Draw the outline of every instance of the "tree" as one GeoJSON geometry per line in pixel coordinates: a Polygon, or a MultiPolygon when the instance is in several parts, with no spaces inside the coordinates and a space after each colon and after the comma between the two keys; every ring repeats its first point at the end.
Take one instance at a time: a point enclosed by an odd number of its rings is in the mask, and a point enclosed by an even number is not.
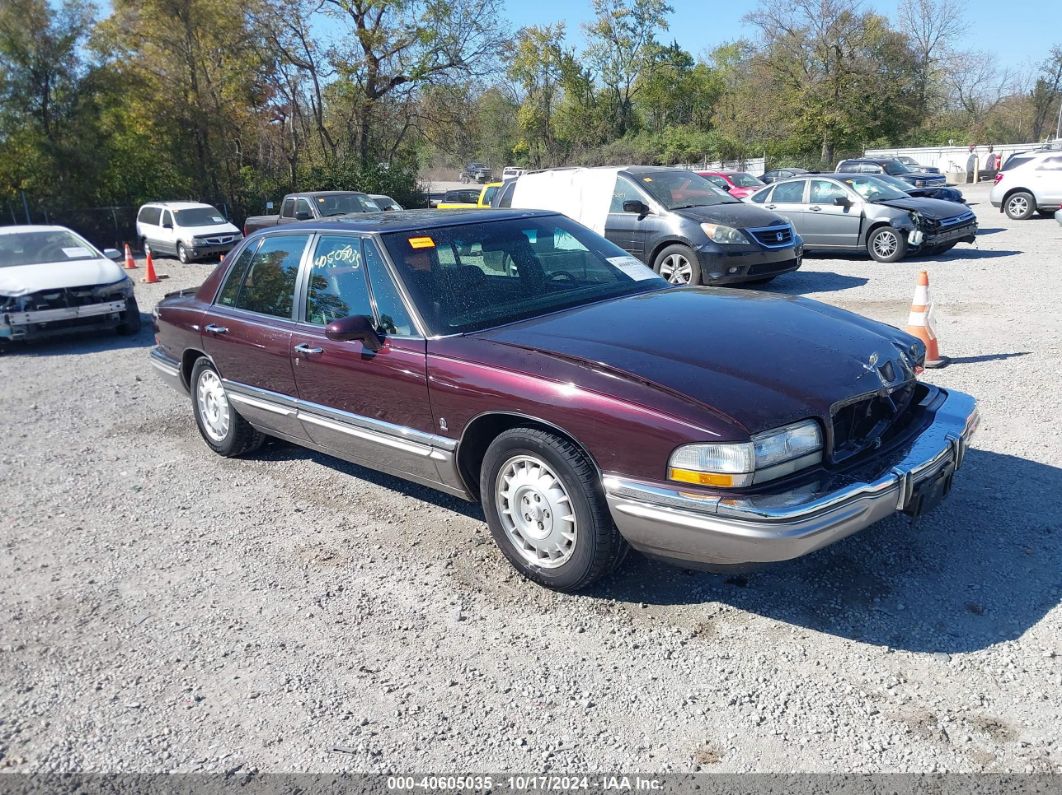
{"type": "Polygon", "coordinates": [[[565,30],[563,21],[552,25],[526,27],[518,32],[507,74],[521,92],[522,98],[517,117],[517,124],[521,136],[520,147],[531,164],[537,167],[555,164],[559,153],[554,116],[561,92],[561,83],[564,76],[567,56],[562,47],[565,30]]]}
{"type": "Polygon", "coordinates": [[[381,101],[424,85],[478,75],[489,69],[504,39],[498,20],[500,0],[330,0],[325,1],[333,19],[350,25],[349,35],[338,35],[330,55],[339,79],[349,84],[357,137],[356,148],[363,168],[369,165],[373,157],[373,130],[381,101]]]}
{"type": "MultiPolygon", "coordinates": [[[[1051,51],[1049,56],[1040,66],[1040,74],[1036,79],[1033,90],[1030,97],[1033,111],[1032,132],[1033,140],[1039,141],[1050,129],[1050,123],[1062,111],[1056,110],[1062,100],[1062,46],[1055,45],[1051,51]]],[[[1056,121],[1056,135],[1058,130],[1056,121]]]]}
{"type": "Polygon", "coordinates": [[[633,99],[640,89],[639,79],[649,66],[658,46],[656,33],[667,28],[666,15],[674,10],[665,0],[593,0],[595,19],[584,26],[588,42],[585,56],[604,88],[612,119],[612,134],[618,138],[636,129],[633,99]]]}
{"type": "Polygon", "coordinates": [[[942,81],[942,71],[952,50],[952,43],[967,30],[967,26],[960,4],[955,0],[902,0],[899,11],[901,28],[907,35],[917,60],[917,66],[914,79],[918,108],[923,113],[930,113],[935,100],[945,99],[936,88],[942,81]]]}

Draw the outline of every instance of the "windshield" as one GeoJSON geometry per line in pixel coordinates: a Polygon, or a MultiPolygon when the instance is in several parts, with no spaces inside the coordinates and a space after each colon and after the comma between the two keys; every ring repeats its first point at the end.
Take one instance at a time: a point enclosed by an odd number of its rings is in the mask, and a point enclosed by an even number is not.
{"type": "Polygon", "coordinates": [[[764,183],[750,174],[742,172],[738,172],[729,175],[730,178],[734,185],[741,187],[752,187],[750,188],[763,187],[764,183]]]}
{"type": "Polygon", "coordinates": [[[667,210],[671,210],[699,206],[709,206],[726,203],[741,203],[693,171],[673,170],[630,175],[634,180],[667,210]]]}
{"type": "Polygon", "coordinates": [[[876,175],[876,179],[885,183],[905,193],[912,187],[910,183],[893,176],[885,174],[876,175]]]}
{"type": "Polygon", "coordinates": [[[639,261],[605,239],[560,215],[504,220],[389,234],[382,237],[398,272],[432,335],[470,332],[610,298],[666,288],[667,283],[639,261]]]}
{"type": "Polygon", "coordinates": [[[872,202],[885,201],[910,197],[906,192],[895,188],[878,177],[877,176],[864,176],[840,178],[840,181],[854,190],[865,199],[872,202]]]}
{"type": "Polygon", "coordinates": [[[174,211],[177,224],[182,227],[209,226],[228,223],[223,215],[216,209],[212,207],[199,207],[174,211]]]}
{"type": "Polygon", "coordinates": [[[367,194],[353,193],[341,193],[315,196],[314,200],[317,206],[319,217],[325,217],[356,213],[378,212],[380,209],[367,194]]]}
{"type": "Polygon", "coordinates": [[[903,163],[898,160],[892,160],[884,162],[883,167],[886,174],[893,175],[912,173],[911,169],[903,163]]]}
{"type": "Polygon", "coordinates": [[[104,256],[85,240],[66,230],[41,230],[0,234],[0,268],[62,262],[100,259],[104,256]]]}

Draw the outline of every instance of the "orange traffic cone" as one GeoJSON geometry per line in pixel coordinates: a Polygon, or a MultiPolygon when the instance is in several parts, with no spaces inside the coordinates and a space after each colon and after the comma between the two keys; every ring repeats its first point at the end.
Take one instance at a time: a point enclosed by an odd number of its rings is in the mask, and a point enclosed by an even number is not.
{"type": "Polygon", "coordinates": [[[128,243],[125,244],[125,269],[136,269],[137,267],[132,254],[130,247],[128,243]]]}
{"type": "Polygon", "coordinates": [[[153,260],[150,248],[145,248],[146,260],[146,273],[142,283],[150,284],[157,283],[162,280],[160,280],[155,271],[153,260]]]}
{"type": "Polygon", "coordinates": [[[907,325],[905,329],[907,333],[917,337],[925,343],[926,349],[926,355],[924,364],[925,368],[938,368],[944,366],[948,363],[948,358],[940,354],[938,340],[931,321],[932,303],[929,296],[928,272],[922,271],[919,275],[907,325]]]}

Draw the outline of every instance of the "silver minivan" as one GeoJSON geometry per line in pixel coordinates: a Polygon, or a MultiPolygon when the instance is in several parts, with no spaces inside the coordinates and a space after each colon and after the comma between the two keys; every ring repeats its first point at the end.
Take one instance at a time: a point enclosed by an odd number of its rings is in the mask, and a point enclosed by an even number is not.
{"type": "Polygon", "coordinates": [[[154,254],[175,255],[183,264],[211,256],[222,256],[234,247],[243,237],[241,231],[224,217],[222,213],[211,205],[194,202],[163,202],[145,204],[139,210],[136,223],[137,233],[142,249],[150,248],[154,254]]]}

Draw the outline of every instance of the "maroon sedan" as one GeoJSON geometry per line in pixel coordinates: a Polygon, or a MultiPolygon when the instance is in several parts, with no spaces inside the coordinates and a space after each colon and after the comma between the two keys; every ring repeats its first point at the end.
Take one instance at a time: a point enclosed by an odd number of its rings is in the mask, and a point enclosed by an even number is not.
{"type": "Polygon", "coordinates": [[[718,288],[674,288],[606,239],[556,213],[481,211],[407,211],[296,225],[253,235],[234,250],[197,291],[169,295],[157,308],[158,341],[151,362],[176,387],[189,395],[205,443],[221,456],[248,454],[270,435],[482,503],[493,537],[516,569],[539,583],[567,591],[584,587],[619,564],[628,547],[685,565],[721,566],[791,559],[829,544],[899,510],[915,514],[928,510],[947,493],[978,420],[973,398],[916,381],[925,352],[921,342],[894,328],[807,299],[718,288]]]}
{"type": "Polygon", "coordinates": [[[742,199],[756,192],[766,184],[749,173],[732,171],[702,171],[697,173],[717,186],[726,191],[735,198],[742,199]]]}

